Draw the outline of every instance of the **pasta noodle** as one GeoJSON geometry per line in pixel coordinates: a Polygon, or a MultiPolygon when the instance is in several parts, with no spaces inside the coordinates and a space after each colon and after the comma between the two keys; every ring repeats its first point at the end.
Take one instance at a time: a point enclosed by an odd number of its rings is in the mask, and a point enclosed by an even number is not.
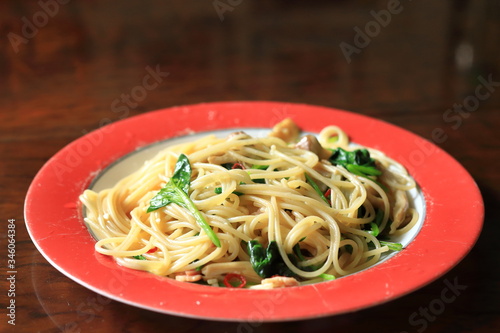
{"type": "Polygon", "coordinates": [[[211,135],[195,141],[168,147],[149,160],[138,170],[118,182],[115,186],[98,192],[88,189],[80,197],[85,209],[85,221],[98,240],[95,246],[96,252],[114,257],[118,264],[183,281],[204,283],[215,286],[243,286],[253,288],[278,288],[323,281],[351,274],[371,266],[399,245],[381,239],[408,232],[417,222],[419,214],[410,204],[407,192],[416,185],[403,166],[376,150],[351,145],[345,132],[334,126],[325,127],[317,137],[307,135],[297,143],[298,135],[286,136],[296,125],[288,119],[276,126],[268,137],[254,138],[240,131],[221,139],[211,135]],[[163,187],[176,183],[179,189],[183,185],[176,180],[181,155],[186,157],[190,171],[185,200],[194,204],[194,208],[173,201],[151,210],[163,187]],[[369,152],[363,156],[372,164],[336,163],[332,158],[336,152],[349,154],[369,152]],[[202,224],[193,209],[197,210],[207,225],[202,224]]]}

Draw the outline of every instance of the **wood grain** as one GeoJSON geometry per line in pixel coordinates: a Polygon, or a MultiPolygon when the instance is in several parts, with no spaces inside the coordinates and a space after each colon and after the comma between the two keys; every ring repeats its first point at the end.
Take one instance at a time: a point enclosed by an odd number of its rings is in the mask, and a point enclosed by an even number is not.
{"type": "Polygon", "coordinates": [[[212,1],[181,2],[169,1],[50,1],[34,2],[9,0],[0,2],[0,183],[2,276],[0,332],[9,332],[309,332],[500,332],[500,290],[497,240],[500,230],[496,208],[499,204],[500,90],[500,6],[496,0],[460,1],[400,1],[399,13],[391,15],[363,47],[348,60],[340,47],[341,43],[355,44],[357,27],[362,30],[375,19],[373,13],[382,13],[391,1],[317,1],[313,3],[296,1],[220,1],[233,4],[232,10],[224,12],[222,21],[212,1]],[[29,238],[23,219],[23,202],[31,180],[46,161],[66,144],[103,124],[169,106],[223,100],[270,100],[315,104],[350,110],[401,126],[432,141],[432,131],[439,127],[448,136],[440,146],[464,165],[479,184],[486,206],[484,232],[470,254],[454,269],[422,289],[386,304],[344,315],[286,323],[229,323],[183,318],[150,312],[107,299],[83,287],[61,274],[42,257],[29,238]],[[16,221],[16,326],[8,325],[7,232],[9,218],[16,221]],[[439,313],[431,312],[427,318],[420,313],[438,299],[447,281],[456,281],[467,288],[439,313]],[[135,87],[143,85],[148,69],[168,73],[143,95],[131,97],[135,87]],[[457,108],[465,103],[473,103],[459,113],[457,108]],[[30,30],[27,21],[36,28],[30,30]]]}

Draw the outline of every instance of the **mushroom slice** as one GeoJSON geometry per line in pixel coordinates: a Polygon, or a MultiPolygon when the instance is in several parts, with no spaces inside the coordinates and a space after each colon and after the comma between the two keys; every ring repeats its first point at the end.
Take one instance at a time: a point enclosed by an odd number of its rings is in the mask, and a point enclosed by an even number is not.
{"type": "Polygon", "coordinates": [[[321,159],[326,159],[330,157],[332,153],[332,152],[328,150],[323,148],[317,139],[314,135],[306,135],[294,146],[297,148],[310,151],[316,154],[321,159]]]}
{"type": "Polygon", "coordinates": [[[290,118],[286,118],[274,126],[269,136],[279,138],[283,140],[288,143],[295,142],[298,137],[301,131],[297,124],[290,118]]]}

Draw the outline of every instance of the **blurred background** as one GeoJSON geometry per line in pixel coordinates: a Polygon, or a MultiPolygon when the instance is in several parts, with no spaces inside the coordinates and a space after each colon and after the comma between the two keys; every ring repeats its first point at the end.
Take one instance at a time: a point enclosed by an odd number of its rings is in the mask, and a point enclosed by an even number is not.
{"type": "Polygon", "coordinates": [[[18,279],[19,326],[12,331],[124,332],[217,330],[221,332],[247,331],[274,332],[364,331],[385,332],[492,332],[500,330],[498,266],[497,251],[498,217],[493,208],[500,202],[498,174],[500,91],[500,1],[494,0],[383,0],[326,0],[310,1],[286,0],[254,1],[247,0],[161,1],[52,0],[26,1],[2,0],[0,4],[0,170],[2,219],[15,218],[22,225],[24,196],[33,176],[50,157],[71,141],[105,124],[146,112],[172,106],[215,101],[264,100],[314,104],[348,110],[380,119],[402,127],[430,140],[435,128],[442,128],[448,139],[438,144],[467,168],[481,188],[486,204],[485,232],[471,254],[449,274],[421,290],[385,305],[351,314],[294,323],[261,324],[249,327],[156,314],[107,300],[82,313],[82,300],[99,300],[95,294],[65,277],[49,265],[37,251],[22,226],[18,227],[18,263],[24,265],[18,279]],[[445,277],[452,281],[456,276],[469,289],[424,327],[408,320],[412,313],[439,296],[445,277]],[[149,74],[156,79],[145,86],[144,77],[149,74]]]}

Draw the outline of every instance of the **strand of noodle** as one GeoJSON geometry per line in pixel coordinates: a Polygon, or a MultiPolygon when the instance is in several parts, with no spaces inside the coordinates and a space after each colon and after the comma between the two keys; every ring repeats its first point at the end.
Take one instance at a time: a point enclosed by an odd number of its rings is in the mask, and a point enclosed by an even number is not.
{"type": "Polygon", "coordinates": [[[225,232],[234,236],[234,239],[238,239],[247,242],[253,239],[246,234],[234,228],[226,223],[224,218],[216,216],[212,216],[211,219],[211,224],[216,227],[217,227],[225,232]]]}
{"type": "MultiPolygon", "coordinates": [[[[285,251],[282,245],[282,239],[279,228],[276,229],[276,236],[279,251],[281,255],[283,260],[289,269],[296,274],[304,278],[312,278],[317,276],[323,273],[331,266],[334,256],[334,254],[338,252],[338,239],[340,239],[340,231],[337,226],[337,228],[335,228],[337,225],[333,219],[324,227],[330,227],[330,247],[327,258],[325,262],[322,267],[315,271],[311,272],[304,271],[299,269],[294,265],[292,264],[285,251]],[[334,240],[337,238],[336,243],[334,240]]],[[[271,204],[275,206],[275,209],[278,209],[276,199],[274,199],[271,204]]],[[[318,219],[317,223],[326,224],[323,219],[318,219]]]]}
{"type": "Polygon", "coordinates": [[[323,226],[320,223],[316,223],[317,217],[313,216],[309,216],[296,224],[297,225],[293,226],[286,236],[283,245],[284,243],[285,252],[289,253],[292,252],[292,248],[299,242],[299,240],[310,235],[310,234],[314,232],[323,226]]]}
{"type": "Polygon", "coordinates": [[[259,143],[267,145],[276,144],[281,146],[286,145],[281,139],[269,137],[268,138],[258,139],[234,140],[223,141],[215,144],[202,150],[197,151],[190,154],[190,160],[192,163],[201,161],[205,161],[209,156],[216,155],[220,152],[225,152],[235,148],[245,146],[259,144],[259,143]]]}
{"type": "Polygon", "coordinates": [[[361,257],[359,256],[352,255],[358,253],[360,245],[363,249],[364,245],[358,237],[356,237],[356,240],[350,239],[348,238],[340,241],[340,248],[344,247],[348,245],[352,247],[352,254],[350,254],[346,252],[342,254],[347,254],[344,258],[349,260],[343,260],[343,262],[340,262],[340,257],[339,259],[339,263],[342,268],[346,271],[348,271],[357,265],[358,262],[361,257]]]}
{"type": "Polygon", "coordinates": [[[331,148],[331,149],[339,147],[347,147],[349,144],[349,140],[347,134],[340,128],[336,126],[327,126],[321,130],[318,136],[318,139],[321,145],[326,148],[331,148]],[[332,137],[337,137],[336,142],[331,142],[328,140],[332,137]]]}
{"type": "Polygon", "coordinates": [[[380,232],[382,232],[386,227],[389,219],[390,211],[391,211],[390,206],[389,199],[385,191],[376,183],[370,179],[368,178],[363,178],[363,181],[376,191],[382,200],[384,205],[384,215],[379,227],[380,232]]]}
{"type": "Polygon", "coordinates": [[[366,258],[362,257],[367,247],[366,243],[364,240],[357,236],[350,235],[350,243],[352,247],[352,252],[350,256],[349,255],[349,260],[343,263],[342,268],[343,270],[342,275],[347,275],[355,272],[361,261],[366,261],[366,258]]]}
{"type": "MultiPolygon", "coordinates": [[[[239,240],[276,241],[281,255],[287,266],[298,275],[308,279],[324,272],[335,272],[342,275],[361,269],[379,260],[381,254],[388,250],[387,246],[381,246],[377,239],[358,227],[375,219],[374,203],[368,201],[366,186],[374,188],[384,207],[384,219],[379,229],[385,228],[391,211],[387,194],[371,179],[353,175],[341,167],[318,163],[317,154],[289,147],[278,138],[246,139],[241,135],[236,139],[225,140],[213,137],[171,147],[146,163],[139,171],[125,178],[110,190],[84,193],[81,199],[87,211],[86,224],[108,239],[97,242],[99,251],[115,251],[114,257],[121,264],[168,275],[211,262],[224,262],[239,258],[249,259],[239,240]],[[216,249],[188,211],[173,204],[146,215],[144,204],[167,181],[180,152],[189,153],[193,169],[191,198],[222,241],[222,247],[216,249]],[[303,237],[304,247],[314,252],[314,257],[300,263],[300,267],[325,262],[318,270],[311,272],[304,271],[292,264],[286,255],[303,237]],[[211,156],[221,156],[228,152],[237,160],[253,165],[267,165],[269,169],[226,170],[222,167],[203,162],[211,156]],[[305,173],[332,189],[331,207],[327,206],[303,177],[305,173]],[[131,253],[142,254],[152,262],[130,259],[131,253]],[[352,254],[343,251],[339,257],[339,248],[352,245],[352,254]],[[267,184],[253,184],[250,179],[264,178],[267,184]],[[154,245],[161,249],[158,253],[146,254],[154,245]],[[358,218],[356,213],[364,204],[365,214],[358,218]],[[221,194],[212,193],[215,186],[223,188],[221,194]],[[233,193],[236,188],[245,194],[242,198],[233,193]],[[368,241],[376,245],[374,250],[367,250],[368,241]],[[341,232],[350,235],[348,240],[341,240],[341,232]],[[115,254],[126,249],[124,259],[115,254]],[[111,244],[115,250],[106,249],[111,244]],[[289,215],[284,209],[292,209],[289,215]],[[141,202],[137,209],[131,209],[141,202]]],[[[399,180],[388,183],[391,188],[413,188],[415,183],[402,166],[380,153],[380,162],[399,180]]],[[[402,235],[418,221],[418,213],[410,208],[411,220],[395,232],[402,235]]],[[[348,146],[346,134],[331,127],[329,133],[336,133],[340,139],[333,146],[348,146]]],[[[325,129],[320,135],[329,132],[325,129]]]]}
{"type": "MultiPolygon", "coordinates": [[[[288,157],[277,150],[275,150],[274,153],[284,159],[295,165],[301,166],[310,176],[314,178],[319,180],[330,188],[334,188],[336,187],[331,180],[323,176],[312,168],[293,159],[288,157]]],[[[341,170],[339,167],[339,171],[343,172],[345,177],[351,181],[355,185],[363,189],[361,190],[366,198],[366,191],[359,181],[356,177],[347,172],[347,170],[341,170]]],[[[355,205],[353,203],[349,209],[341,209],[338,211],[344,213],[345,210],[352,211],[358,209],[362,204],[363,200],[361,196],[360,198],[356,199],[355,205]]]]}
{"type": "Polygon", "coordinates": [[[403,227],[396,230],[395,232],[391,233],[392,235],[397,236],[402,235],[406,233],[415,226],[419,218],[419,215],[417,211],[413,208],[409,208],[407,212],[411,214],[411,220],[403,227]]]}
{"type": "Polygon", "coordinates": [[[104,213],[105,211],[106,216],[111,217],[111,220],[115,221],[115,226],[117,226],[122,233],[126,234],[130,228],[130,223],[129,219],[120,217],[121,214],[114,208],[121,208],[119,201],[119,192],[115,189],[111,189],[108,193],[108,195],[102,198],[102,204],[104,213]]]}

